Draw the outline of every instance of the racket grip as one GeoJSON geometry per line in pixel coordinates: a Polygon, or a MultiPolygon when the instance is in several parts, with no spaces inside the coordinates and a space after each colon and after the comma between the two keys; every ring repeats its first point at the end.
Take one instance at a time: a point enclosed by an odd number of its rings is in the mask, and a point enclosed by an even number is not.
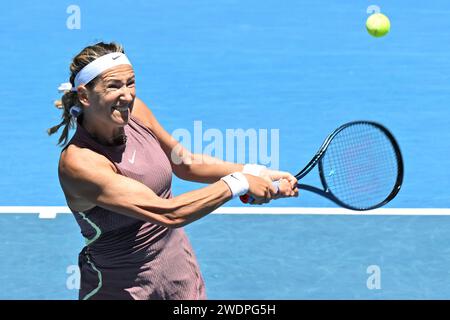
{"type": "MultiPolygon", "coordinates": [[[[246,195],[241,195],[240,198],[241,202],[246,203],[253,203],[255,199],[250,195],[248,194],[244,194],[246,195]]],[[[279,188],[280,181],[273,181],[272,183],[275,188],[278,194],[279,188]]]]}

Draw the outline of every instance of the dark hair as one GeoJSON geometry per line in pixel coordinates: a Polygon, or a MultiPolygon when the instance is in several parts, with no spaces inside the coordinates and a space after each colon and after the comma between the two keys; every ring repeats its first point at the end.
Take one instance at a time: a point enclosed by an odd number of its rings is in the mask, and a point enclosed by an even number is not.
{"type": "MultiPolygon", "coordinates": [[[[104,55],[115,52],[119,52],[124,53],[123,47],[119,44],[113,42],[109,43],[100,42],[96,44],[85,48],[78,54],[74,57],[70,66],[70,82],[74,87],[74,80],[79,71],[91,62],[104,55]]],[[[74,128],[75,124],[75,119],[70,116],[70,108],[73,106],[77,106],[82,107],[79,101],[77,91],[65,91],[61,99],[54,102],[56,107],[63,110],[62,120],[59,124],[48,129],[47,131],[49,135],[56,133],[63,125],[64,127],[62,133],[58,141],[58,145],[64,146],[67,142],[70,128],[74,128]]],[[[94,87],[97,80],[97,78],[85,85],[89,88],[94,87]]]]}

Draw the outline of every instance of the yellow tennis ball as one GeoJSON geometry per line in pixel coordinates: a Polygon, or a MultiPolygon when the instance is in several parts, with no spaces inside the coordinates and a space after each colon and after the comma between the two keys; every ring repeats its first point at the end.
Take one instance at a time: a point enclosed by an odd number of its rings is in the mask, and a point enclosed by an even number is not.
{"type": "Polygon", "coordinates": [[[383,14],[379,13],[375,13],[368,17],[366,24],[367,31],[373,36],[376,37],[381,37],[385,35],[389,32],[390,28],[390,22],[388,18],[388,17],[383,14]]]}

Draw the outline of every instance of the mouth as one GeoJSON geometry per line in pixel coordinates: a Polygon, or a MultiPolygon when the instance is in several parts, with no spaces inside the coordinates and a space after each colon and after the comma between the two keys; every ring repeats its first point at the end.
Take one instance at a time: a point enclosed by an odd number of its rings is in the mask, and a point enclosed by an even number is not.
{"type": "Polygon", "coordinates": [[[115,106],[111,108],[114,110],[116,110],[120,112],[126,112],[128,111],[130,107],[129,106],[123,107],[115,106]]]}

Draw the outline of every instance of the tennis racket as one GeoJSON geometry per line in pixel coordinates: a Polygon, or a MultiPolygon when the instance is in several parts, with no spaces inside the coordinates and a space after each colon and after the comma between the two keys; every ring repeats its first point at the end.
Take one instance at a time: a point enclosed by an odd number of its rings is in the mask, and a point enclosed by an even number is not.
{"type": "MultiPolygon", "coordinates": [[[[299,181],[304,177],[317,165],[321,182],[323,188],[297,183],[298,188],[312,192],[327,198],[342,207],[360,211],[373,209],[385,205],[397,195],[402,185],[404,171],[402,157],[399,146],[391,132],[380,124],[369,121],[355,121],[344,124],[332,132],[325,140],[319,150],[311,160],[295,177],[299,181]]],[[[241,202],[250,203],[255,200],[247,194],[241,197],[241,202]]],[[[273,183],[276,187],[278,182],[273,183]]]]}

